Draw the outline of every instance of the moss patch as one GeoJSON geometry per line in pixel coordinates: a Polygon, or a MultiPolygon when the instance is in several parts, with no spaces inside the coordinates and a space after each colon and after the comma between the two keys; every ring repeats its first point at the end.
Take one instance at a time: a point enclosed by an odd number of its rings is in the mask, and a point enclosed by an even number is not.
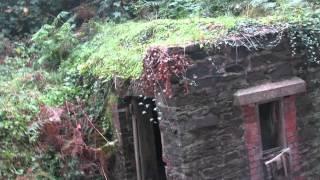
{"type": "Polygon", "coordinates": [[[253,22],[264,25],[272,25],[281,22],[285,22],[289,19],[285,16],[274,16],[269,16],[252,19],[245,17],[240,17],[226,16],[215,18],[198,18],[171,20],[167,19],[137,22],[131,21],[125,23],[119,24],[112,23],[98,24],[98,33],[89,41],[76,47],[67,62],[77,71],[83,74],[89,74],[99,78],[108,80],[115,76],[127,79],[134,79],[140,77],[142,70],[142,60],[148,48],[154,46],[170,46],[185,45],[197,42],[209,42],[213,43],[220,38],[225,36],[232,30],[234,30],[238,22],[253,22]]]}
{"type": "Polygon", "coordinates": [[[234,27],[239,20],[243,20],[243,18],[227,17],[221,17],[213,19],[203,19],[199,18],[175,20],[157,20],[145,22],[129,22],[120,24],[107,23],[99,26],[99,31],[92,40],[77,47],[71,56],[71,63],[75,60],[81,63],[75,63],[78,69],[82,73],[89,73],[95,76],[105,79],[109,79],[114,76],[118,76],[124,78],[136,78],[140,76],[142,69],[142,59],[148,47],[153,46],[162,46],[181,45],[208,40],[213,41],[217,40],[218,38],[227,34],[228,30],[234,27]]]}

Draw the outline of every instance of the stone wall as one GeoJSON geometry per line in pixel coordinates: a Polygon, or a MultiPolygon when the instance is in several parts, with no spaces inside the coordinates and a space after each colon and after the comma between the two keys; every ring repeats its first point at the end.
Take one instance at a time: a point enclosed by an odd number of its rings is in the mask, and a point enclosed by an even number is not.
{"type": "Polygon", "coordinates": [[[137,178],[135,161],[134,148],[133,132],[132,121],[132,117],[130,113],[128,104],[126,99],[123,99],[117,103],[113,105],[112,110],[113,123],[115,131],[115,135],[118,141],[117,145],[117,151],[115,155],[115,160],[112,167],[110,174],[110,178],[114,180],[136,180],[137,178]]]}
{"type": "Polygon", "coordinates": [[[163,102],[160,107],[164,116],[160,124],[163,144],[163,158],[167,165],[166,169],[168,179],[250,179],[249,158],[244,136],[245,119],[240,107],[233,104],[234,99],[233,95],[237,90],[269,82],[275,82],[297,76],[305,80],[307,84],[307,93],[297,95],[296,103],[298,134],[297,144],[298,148],[297,157],[301,158],[300,170],[295,173],[295,177],[303,176],[307,178],[320,177],[320,119],[320,93],[319,89],[320,83],[320,68],[314,64],[307,64],[304,55],[293,57],[284,39],[276,48],[250,51],[243,47],[234,48],[226,46],[219,50],[207,51],[194,44],[185,48],[171,48],[170,51],[184,51],[192,60],[193,65],[188,70],[187,77],[195,80],[197,86],[189,86],[190,94],[183,94],[184,84],[174,81],[174,98],[164,100],[159,97],[157,99],[163,102]]]}
{"type": "Polygon", "coordinates": [[[303,161],[301,165],[302,167],[301,175],[307,177],[311,179],[318,179],[320,176],[320,162],[319,164],[320,156],[320,100],[320,80],[320,68],[312,66],[303,70],[301,76],[307,83],[307,93],[304,94],[297,97],[296,105],[297,109],[297,123],[299,135],[299,146],[301,157],[303,161]]]}

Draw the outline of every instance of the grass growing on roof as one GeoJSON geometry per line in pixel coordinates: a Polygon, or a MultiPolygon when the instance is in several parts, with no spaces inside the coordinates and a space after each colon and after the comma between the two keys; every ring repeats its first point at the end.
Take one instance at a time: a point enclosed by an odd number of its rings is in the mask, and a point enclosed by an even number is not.
{"type": "Polygon", "coordinates": [[[99,78],[108,80],[115,76],[127,79],[133,78],[134,79],[139,77],[142,71],[142,60],[145,53],[148,48],[154,46],[163,46],[184,45],[196,42],[204,42],[209,41],[214,43],[218,39],[226,35],[229,31],[235,27],[238,22],[250,21],[254,21],[262,24],[271,25],[281,22],[287,22],[287,15],[273,15],[253,19],[245,17],[224,16],[215,18],[196,18],[172,20],[173,19],[163,19],[148,21],[142,21],[138,22],[130,21],[125,23],[119,24],[112,23],[98,24],[98,33],[91,40],[77,46],[73,51],[67,63],[73,67],[74,71],[79,71],[83,74],[89,74],[99,78]]]}
{"type": "Polygon", "coordinates": [[[148,47],[155,46],[185,45],[185,44],[207,40],[214,41],[227,33],[230,28],[234,27],[237,21],[243,18],[229,17],[220,17],[213,19],[195,18],[191,19],[171,20],[166,19],[143,22],[129,22],[121,24],[108,23],[100,26],[100,32],[90,41],[77,47],[71,56],[72,59],[80,59],[81,62],[78,68],[82,73],[89,73],[103,79],[109,79],[114,76],[118,76],[124,78],[137,78],[140,76],[142,69],[142,59],[148,47]]]}

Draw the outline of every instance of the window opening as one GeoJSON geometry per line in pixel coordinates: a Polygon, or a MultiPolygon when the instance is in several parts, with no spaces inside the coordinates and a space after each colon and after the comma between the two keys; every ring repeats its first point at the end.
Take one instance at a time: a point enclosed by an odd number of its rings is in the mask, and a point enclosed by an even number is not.
{"type": "Polygon", "coordinates": [[[260,126],[262,142],[263,151],[264,151],[268,150],[277,148],[275,149],[281,148],[282,144],[282,138],[281,140],[282,134],[282,126],[280,112],[280,102],[278,101],[272,101],[274,102],[263,103],[265,104],[260,104],[258,108],[259,112],[260,126]]]}

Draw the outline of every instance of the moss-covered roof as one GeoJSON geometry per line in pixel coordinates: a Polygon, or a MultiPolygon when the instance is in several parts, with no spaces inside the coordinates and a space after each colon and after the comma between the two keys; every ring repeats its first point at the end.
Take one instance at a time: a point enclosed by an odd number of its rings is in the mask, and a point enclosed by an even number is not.
{"type": "Polygon", "coordinates": [[[257,29],[252,29],[253,34],[271,32],[276,29],[274,25],[280,22],[285,22],[292,21],[292,16],[270,16],[251,19],[247,17],[224,17],[214,18],[197,18],[174,20],[165,19],[140,22],[136,22],[132,21],[120,24],[108,23],[98,25],[98,33],[90,40],[76,47],[70,57],[72,63],[76,58],[76,69],[82,73],[89,73],[94,76],[104,79],[109,79],[115,76],[123,78],[137,78],[141,75],[142,69],[142,60],[148,48],[152,46],[169,46],[186,45],[197,42],[201,44],[209,42],[212,44],[222,37],[231,37],[235,38],[240,35],[244,35],[240,33],[236,34],[234,32],[237,26],[243,22],[247,22],[244,24],[257,24],[262,25],[257,29]]]}
{"type": "Polygon", "coordinates": [[[73,57],[88,59],[78,67],[81,72],[85,72],[89,71],[94,75],[105,78],[110,78],[114,75],[126,78],[134,78],[140,75],[142,68],[142,60],[147,48],[151,46],[163,46],[188,44],[193,42],[197,42],[207,40],[213,41],[226,34],[228,30],[234,27],[237,21],[242,18],[224,17],[214,19],[193,19],[171,20],[156,20],[145,22],[130,22],[119,24],[108,23],[100,26],[99,31],[92,40],[77,47],[73,54],[73,57]]]}

